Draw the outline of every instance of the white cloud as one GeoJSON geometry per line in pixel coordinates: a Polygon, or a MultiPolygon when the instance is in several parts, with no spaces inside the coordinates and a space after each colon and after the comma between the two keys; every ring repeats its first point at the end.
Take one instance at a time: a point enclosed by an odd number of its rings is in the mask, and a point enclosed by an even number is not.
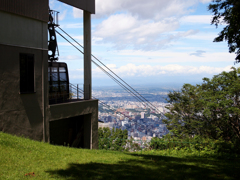
{"type": "Polygon", "coordinates": [[[60,21],[64,19],[66,17],[67,11],[68,10],[65,10],[61,13],[59,13],[58,21],[59,19],[60,21]]]}
{"type": "MultiPolygon", "coordinates": [[[[210,75],[222,73],[220,72],[224,71],[230,71],[232,66],[220,67],[200,66],[201,67],[193,66],[184,66],[176,64],[171,64],[163,66],[157,65],[158,66],[144,65],[139,65],[131,64],[132,63],[118,67],[115,65],[111,64],[110,66],[112,71],[113,71],[121,77],[147,77],[163,75],[173,76],[182,75],[189,75],[206,74],[210,75]]],[[[93,75],[99,77],[103,75],[103,73],[99,68],[95,68],[94,70],[93,68],[93,75]]]]}
{"type": "Polygon", "coordinates": [[[73,14],[74,18],[82,18],[83,16],[83,11],[79,9],[73,7],[73,14]]]}
{"type": "MultiPolygon", "coordinates": [[[[84,70],[82,69],[68,69],[69,75],[70,82],[71,81],[76,79],[79,80],[81,79],[82,80],[84,76],[83,77],[84,70]]],[[[80,84],[80,81],[77,82],[80,84]]]]}
{"type": "MultiPolygon", "coordinates": [[[[63,47],[66,46],[66,47],[69,46],[73,49],[75,48],[68,42],[67,43],[64,39],[64,42],[58,42],[58,45],[63,47]]],[[[79,47],[79,49],[82,50],[81,47],[80,48],[78,44],[72,41],[70,41],[71,43],[77,47],[78,47],[79,47]]]]}
{"type": "Polygon", "coordinates": [[[198,0],[202,3],[209,3],[213,0],[198,0]]]}
{"type": "Polygon", "coordinates": [[[65,29],[66,28],[76,29],[77,28],[78,29],[83,28],[83,24],[81,23],[69,23],[67,24],[61,24],[61,28],[65,29]]]}
{"type": "Polygon", "coordinates": [[[200,50],[205,51],[204,56],[204,57],[191,56],[190,54],[200,49],[195,49],[190,47],[189,49],[185,49],[184,52],[170,51],[164,50],[166,51],[153,51],[131,50],[124,50],[111,52],[115,55],[116,58],[112,59],[112,61],[118,62],[122,62],[143,63],[148,63],[146,64],[155,63],[187,63],[192,64],[197,63],[206,63],[215,62],[233,64],[235,58],[235,54],[226,52],[221,52],[221,49],[218,53],[217,51],[211,52],[213,51],[207,48],[202,49],[200,50]]]}
{"type": "Polygon", "coordinates": [[[74,55],[70,55],[66,56],[61,56],[61,59],[64,59],[64,61],[71,60],[81,60],[84,58],[82,56],[74,55]]]}
{"type": "Polygon", "coordinates": [[[55,0],[49,0],[49,5],[52,9],[53,8],[55,4],[55,0]]]}
{"type": "Polygon", "coordinates": [[[212,16],[210,15],[191,15],[189,16],[183,16],[180,21],[181,23],[185,23],[200,24],[206,24],[210,25],[211,23],[212,16]]]}
{"type": "Polygon", "coordinates": [[[150,20],[141,20],[129,14],[115,14],[117,15],[112,15],[107,19],[103,21],[103,22],[96,26],[96,29],[93,34],[95,37],[100,39],[99,42],[109,43],[113,43],[115,48],[119,49],[123,49],[127,47],[131,46],[135,49],[141,49],[150,50],[159,49],[164,47],[173,41],[197,33],[197,31],[190,30],[185,32],[170,33],[179,27],[179,24],[176,18],[169,18],[164,20],[155,22],[150,20]]]}
{"type": "Polygon", "coordinates": [[[189,8],[194,5],[197,4],[198,0],[167,0],[169,1],[163,0],[126,0],[96,0],[96,13],[95,17],[97,17],[108,16],[117,12],[126,12],[144,19],[162,19],[168,17],[174,16],[174,17],[183,15],[187,12],[189,12],[189,8]]]}
{"type": "Polygon", "coordinates": [[[79,35],[81,36],[73,36],[72,35],[73,39],[78,40],[82,42],[83,42],[83,35],[79,35]]]}
{"type": "Polygon", "coordinates": [[[217,33],[211,32],[199,32],[198,34],[194,34],[190,35],[187,37],[186,37],[187,39],[196,40],[202,40],[206,41],[213,42],[213,40],[217,37],[217,33]]]}

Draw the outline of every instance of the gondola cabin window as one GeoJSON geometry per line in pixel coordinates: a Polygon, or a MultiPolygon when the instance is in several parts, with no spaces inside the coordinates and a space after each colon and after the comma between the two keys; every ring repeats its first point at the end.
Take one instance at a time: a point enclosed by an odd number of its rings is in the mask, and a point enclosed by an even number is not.
{"type": "Polygon", "coordinates": [[[34,54],[28,54],[20,53],[20,93],[34,93],[34,54]]]}
{"type": "Polygon", "coordinates": [[[53,62],[49,62],[48,72],[49,90],[49,103],[51,104],[65,102],[69,99],[69,81],[67,68],[67,64],[65,63],[53,62]]]}

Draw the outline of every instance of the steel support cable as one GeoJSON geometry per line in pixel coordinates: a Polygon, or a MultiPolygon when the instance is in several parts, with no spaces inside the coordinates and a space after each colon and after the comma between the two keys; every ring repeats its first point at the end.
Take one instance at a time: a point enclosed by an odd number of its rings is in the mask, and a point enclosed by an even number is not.
{"type": "MultiPolygon", "coordinates": [[[[123,88],[126,90],[127,88],[120,82],[105,70],[99,65],[95,62],[96,61],[91,60],[94,64],[107,74],[110,78],[115,79],[113,80],[123,88]],[[123,85],[120,85],[121,84],[123,85]]],[[[56,30],[56,31],[58,34],[72,45],[83,54],[85,53],[78,48],[72,43],[68,40],[56,30]]],[[[144,101],[140,99],[140,98],[135,95],[134,94],[133,92],[132,95],[133,93],[133,97],[136,97],[139,98],[143,103],[144,101]]],[[[129,89],[127,92],[131,92],[129,89]]],[[[80,46],[82,47],[81,44],[80,46]]]]}
{"type": "MultiPolygon", "coordinates": [[[[92,62],[103,71],[112,79],[124,89],[129,93],[133,94],[132,96],[138,101],[141,103],[142,100],[142,103],[146,103],[144,101],[137,96],[136,96],[120,82],[114,77],[105,70],[95,62],[93,60],[92,62]]],[[[148,106],[144,104],[143,104],[146,108],[148,106]]]]}
{"type": "MultiPolygon", "coordinates": [[[[98,61],[106,68],[118,78],[124,83],[131,89],[135,92],[149,104],[150,104],[150,107],[151,105],[156,112],[156,109],[158,113],[161,114],[161,112],[159,112],[156,106],[155,106],[145,98],[133,88],[126,82],[115,73],[109,68],[98,59],[98,58],[91,54],[92,56],[93,57],[98,61]]],[[[66,32],[58,26],[58,28],[62,31],[76,43],[83,48],[84,48],[83,46],[74,39],[66,32]]]]}
{"type": "MultiPolygon", "coordinates": [[[[146,101],[149,106],[153,108],[152,109],[156,111],[156,109],[159,114],[157,107],[156,107],[146,99],[134,89],[127,83],[117,75],[109,68],[105,65],[99,60],[95,57],[95,56],[91,55],[98,61],[106,68],[111,72],[117,77],[131,89],[137,93],[143,100],[141,101],[145,102],[146,101]]],[[[134,95],[135,93],[130,90],[134,95]]],[[[137,96],[136,94],[135,96],[137,96]]]]}
{"type": "MultiPolygon", "coordinates": [[[[140,102],[141,101],[146,104],[146,102],[145,102],[140,98],[136,95],[130,90],[115,78],[100,66],[95,62],[92,60],[92,62],[105,72],[109,77],[113,77],[111,78],[116,80],[113,80],[118,84],[124,89],[128,92],[134,95],[132,95],[135,99],[138,98],[137,100],[140,102]],[[119,83],[116,82],[118,81],[119,83]]],[[[77,49],[83,54],[84,54],[82,51],[69,41],[57,31],[56,32],[61,36],[72,45],[77,49]]],[[[156,111],[156,109],[152,107],[149,108],[152,109],[156,111]]],[[[162,113],[157,112],[160,114],[162,113]]],[[[80,46],[82,47],[81,44],[80,46]]],[[[104,66],[106,67],[105,64],[104,66]]],[[[149,105],[147,104],[148,107],[149,105]]],[[[146,105],[144,105],[145,106],[146,108],[146,105]]]]}
{"type": "MultiPolygon", "coordinates": [[[[125,90],[128,89],[127,93],[128,92],[129,92],[134,95],[131,95],[136,98],[140,99],[140,101],[141,101],[149,106],[149,108],[156,111],[160,114],[163,114],[159,112],[158,109],[146,100],[147,102],[147,103],[136,95],[136,94],[129,89],[124,85],[111,75],[105,70],[103,71],[107,73],[111,76],[117,81],[114,82],[118,81],[121,85],[122,84],[122,86],[120,85],[123,89],[123,85],[125,88],[124,88],[125,90]],[[149,105],[147,104],[151,104],[149,105]]],[[[60,33],[56,30],[55,30],[58,34],[73,46],[83,54],[85,53],[77,47],[67,39],[60,33]]],[[[100,63],[102,64],[113,73],[116,74],[113,72],[106,66],[101,62],[100,63]]],[[[76,43],[82,47],[80,44],[73,39],[76,43]]],[[[93,64],[98,64],[92,60],[91,61],[95,63],[93,64]]],[[[99,65],[96,66],[101,67],[99,68],[104,69],[99,65]]],[[[68,36],[70,37],[69,34],[68,36]]],[[[97,60],[99,61],[98,58],[97,60]]],[[[117,74],[116,76],[118,77],[117,74]]],[[[124,82],[123,79],[122,81],[124,82]]],[[[140,96],[142,97],[141,94],[140,96]]],[[[96,57],[95,58],[96,60],[96,57]]]]}
{"type": "MultiPolygon", "coordinates": [[[[118,84],[124,89],[131,94],[132,94],[133,97],[140,102],[143,101],[141,102],[147,104],[143,106],[147,107],[149,106],[149,108],[156,111],[156,109],[150,106],[143,100],[136,95],[128,88],[118,80],[110,74],[99,65],[95,62],[96,61],[91,60],[93,63],[103,71],[118,84]]],[[[59,35],[67,41],[78,50],[83,54],[84,54],[83,51],[82,51],[78,48],[72,43],[67,39],[60,33],[57,31],[56,31],[59,35]]]]}
{"type": "Polygon", "coordinates": [[[81,50],[68,40],[60,33],[56,30],[55,30],[59,35],[67,41],[78,50],[83,54],[85,53],[81,50]]]}
{"type": "Polygon", "coordinates": [[[61,28],[58,26],[58,28],[62,31],[70,38],[80,46],[84,49],[84,47],[74,39],[65,31],[61,28]]]}

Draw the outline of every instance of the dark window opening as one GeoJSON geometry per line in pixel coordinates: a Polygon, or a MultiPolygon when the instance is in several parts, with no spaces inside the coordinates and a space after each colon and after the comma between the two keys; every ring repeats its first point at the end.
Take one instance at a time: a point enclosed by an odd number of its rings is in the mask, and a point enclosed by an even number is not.
{"type": "Polygon", "coordinates": [[[34,55],[32,54],[22,54],[21,52],[20,57],[20,93],[33,93],[34,91],[34,55]]]}
{"type": "Polygon", "coordinates": [[[86,130],[84,126],[84,116],[79,116],[75,117],[72,117],[70,118],[53,121],[50,121],[49,124],[50,136],[50,140],[51,144],[57,145],[61,145],[66,146],[78,148],[87,148],[85,147],[84,146],[84,135],[86,130]]]}

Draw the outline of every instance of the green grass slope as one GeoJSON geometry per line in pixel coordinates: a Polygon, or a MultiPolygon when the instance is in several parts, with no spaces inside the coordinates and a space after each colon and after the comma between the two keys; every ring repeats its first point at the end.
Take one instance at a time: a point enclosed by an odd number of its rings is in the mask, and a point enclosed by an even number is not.
{"type": "Polygon", "coordinates": [[[14,136],[0,132],[0,179],[21,179],[64,179],[68,180],[89,179],[99,180],[118,179],[130,180],[135,179],[158,179],[175,180],[187,179],[192,180],[213,179],[240,179],[240,163],[239,159],[222,159],[198,157],[182,155],[175,156],[164,156],[156,152],[129,153],[108,151],[96,150],[77,149],[51,145],[46,143],[38,142],[27,139],[14,136]]]}

